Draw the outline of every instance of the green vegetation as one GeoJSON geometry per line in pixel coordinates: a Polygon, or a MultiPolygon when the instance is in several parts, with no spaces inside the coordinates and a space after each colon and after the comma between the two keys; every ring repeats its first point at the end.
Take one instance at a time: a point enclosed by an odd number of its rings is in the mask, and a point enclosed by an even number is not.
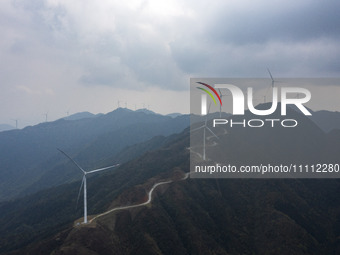
{"type": "MultiPolygon", "coordinates": [[[[76,227],[72,226],[74,221],[82,216],[82,200],[76,211],[75,204],[80,181],[44,190],[17,200],[0,203],[0,253],[9,255],[34,254],[72,255],[77,254],[200,254],[247,254],[251,255],[288,254],[329,254],[334,255],[340,253],[340,181],[336,179],[260,179],[187,179],[162,186],[155,191],[153,200],[151,205],[120,211],[98,218],[94,224],[76,227]]],[[[123,149],[119,155],[127,161],[116,170],[88,178],[88,203],[89,215],[98,214],[116,206],[145,202],[147,192],[155,182],[173,177],[189,170],[189,137],[188,129],[179,134],[166,137],[158,136],[146,142],[123,149]]],[[[229,143],[224,149],[228,152],[228,160],[238,163],[241,159],[250,164],[265,160],[273,161],[304,160],[311,163],[314,159],[333,160],[338,162],[340,130],[334,130],[328,134],[324,133],[308,119],[297,118],[304,128],[295,130],[281,130],[277,133],[270,129],[256,130],[236,129],[226,134],[221,133],[220,139],[229,143]]],[[[100,161],[104,165],[112,161],[113,157],[100,161]]],[[[212,149],[208,156],[218,153],[212,149]]]]}
{"type": "MultiPolygon", "coordinates": [[[[72,227],[73,221],[82,216],[83,209],[81,200],[76,211],[75,207],[80,181],[69,184],[65,184],[57,187],[48,189],[11,202],[2,202],[0,205],[0,252],[21,248],[29,244],[53,235],[64,229],[72,227]]],[[[88,179],[88,214],[96,214],[105,211],[116,197],[124,191],[136,185],[145,183],[149,179],[160,173],[168,171],[176,166],[180,165],[187,164],[188,159],[187,155],[176,155],[174,150],[168,148],[144,154],[142,158],[134,160],[124,164],[115,171],[102,174],[88,179]]],[[[172,137],[162,138],[165,144],[171,143],[180,139],[177,135],[172,137]]]]}

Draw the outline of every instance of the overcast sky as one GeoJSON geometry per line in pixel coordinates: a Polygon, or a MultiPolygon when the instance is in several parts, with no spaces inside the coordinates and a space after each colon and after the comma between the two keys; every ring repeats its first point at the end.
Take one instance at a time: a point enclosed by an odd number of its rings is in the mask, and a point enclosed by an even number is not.
{"type": "Polygon", "coordinates": [[[267,67],[277,77],[340,77],[340,1],[328,0],[309,0],[289,1],[285,0],[257,1],[236,0],[232,1],[152,0],[148,1],[84,0],[7,0],[0,2],[0,89],[0,122],[15,125],[14,119],[19,119],[19,127],[35,124],[44,121],[46,112],[51,121],[76,112],[85,111],[106,113],[117,108],[117,101],[131,109],[147,107],[158,113],[189,112],[189,77],[268,77],[267,67]]]}

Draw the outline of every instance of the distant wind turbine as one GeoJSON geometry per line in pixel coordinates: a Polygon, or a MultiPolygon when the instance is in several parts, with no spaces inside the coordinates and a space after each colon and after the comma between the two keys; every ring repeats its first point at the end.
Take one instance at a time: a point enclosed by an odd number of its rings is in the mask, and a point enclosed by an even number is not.
{"type": "Polygon", "coordinates": [[[272,89],[274,87],[275,81],[273,78],[273,77],[268,67],[267,69],[269,74],[271,78],[272,89]]]}
{"type": "Polygon", "coordinates": [[[119,99],[117,103],[119,109],[120,106],[120,102],[119,99]]]}
{"type": "Polygon", "coordinates": [[[207,113],[204,125],[193,130],[190,132],[194,132],[198,130],[203,129],[203,160],[207,159],[206,158],[206,130],[208,130],[212,135],[218,139],[219,139],[215,133],[207,126],[208,116],[210,109],[210,104],[209,106],[208,113],[207,113]]]}
{"type": "Polygon", "coordinates": [[[13,119],[11,120],[15,121],[16,125],[16,129],[18,129],[18,119],[13,119]]]}
{"type": "MultiPolygon", "coordinates": [[[[275,83],[279,82],[279,83],[282,81],[275,80],[272,75],[269,69],[268,67],[267,70],[270,76],[271,80],[271,85],[272,91],[275,85],[275,83]]],[[[266,94],[267,95],[269,89],[268,87],[266,94]]]]}
{"type": "Polygon", "coordinates": [[[45,122],[47,122],[48,118],[48,112],[44,113],[46,114],[42,114],[45,116],[45,122]]]}
{"type": "Polygon", "coordinates": [[[271,87],[274,88],[276,82],[277,83],[281,83],[284,81],[281,81],[274,79],[268,67],[267,69],[271,79],[271,87]]]}
{"type": "Polygon", "coordinates": [[[68,155],[63,151],[59,149],[58,150],[68,158],[70,159],[72,163],[74,163],[77,167],[77,168],[81,170],[83,174],[82,182],[79,190],[77,202],[79,199],[79,198],[82,186],[84,187],[84,222],[82,223],[86,224],[88,222],[87,219],[87,192],[86,179],[86,175],[89,174],[96,172],[102,171],[104,170],[118,166],[120,164],[117,164],[110,166],[93,170],[89,171],[86,171],[76,162],[68,155]]]}

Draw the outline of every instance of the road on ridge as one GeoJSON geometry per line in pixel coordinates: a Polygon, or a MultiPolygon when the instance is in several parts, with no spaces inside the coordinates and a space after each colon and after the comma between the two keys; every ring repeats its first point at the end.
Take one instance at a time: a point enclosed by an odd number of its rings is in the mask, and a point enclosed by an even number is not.
{"type": "MultiPolygon", "coordinates": [[[[152,199],[152,195],[154,190],[159,186],[170,183],[175,182],[172,180],[168,180],[170,181],[157,182],[159,183],[154,184],[148,194],[148,200],[145,202],[139,204],[126,206],[117,207],[100,214],[97,215],[90,220],[89,219],[89,223],[91,223],[98,218],[116,211],[128,209],[134,208],[147,205],[147,204],[151,203],[152,199]]],[[[179,180],[184,180],[188,178],[189,177],[189,173],[186,173],[184,177],[181,179],[179,180]]]]}

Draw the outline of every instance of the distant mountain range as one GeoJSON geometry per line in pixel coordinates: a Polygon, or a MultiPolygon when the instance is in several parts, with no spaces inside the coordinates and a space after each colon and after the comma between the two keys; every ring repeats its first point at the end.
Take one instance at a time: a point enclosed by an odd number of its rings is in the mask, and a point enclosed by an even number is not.
{"type": "Polygon", "coordinates": [[[69,116],[63,118],[63,119],[68,120],[78,120],[86,118],[90,118],[98,116],[100,116],[103,114],[96,115],[89,112],[79,112],[81,113],[76,113],[69,116]]]}
{"type": "Polygon", "coordinates": [[[72,164],[63,165],[68,161],[57,151],[58,147],[70,154],[86,168],[91,168],[103,166],[101,162],[108,158],[112,158],[111,163],[120,163],[120,159],[113,156],[129,146],[145,141],[157,135],[168,135],[181,131],[189,125],[189,116],[185,115],[174,118],[140,111],[136,112],[126,109],[120,108],[105,115],[93,115],[89,113],[81,113],[70,116],[72,120],[61,119],[53,122],[44,123],[19,130],[14,130],[0,133],[0,201],[22,196],[39,190],[71,181],[78,177],[77,171],[72,170],[72,164]]]}
{"type": "Polygon", "coordinates": [[[315,111],[317,112],[312,112],[312,116],[310,116],[310,119],[314,121],[323,131],[328,132],[334,129],[340,129],[340,112],[322,111],[315,111]]]}
{"type": "MultiPolygon", "coordinates": [[[[237,165],[244,164],[248,165],[273,164],[296,164],[319,163],[327,156],[327,160],[336,161],[338,156],[336,148],[340,142],[335,138],[340,129],[334,129],[334,132],[327,134],[314,122],[300,112],[290,109],[287,110],[287,116],[282,118],[279,108],[269,116],[261,116],[253,115],[248,111],[245,116],[232,116],[233,122],[242,123],[243,119],[251,119],[262,120],[265,125],[261,128],[252,128],[248,126],[236,125],[232,128],[229,126],[223,126],[213,129],[220,139],[213,139],[207,140],[207,146],[206,153],[208,158],[215,162],[232,164],[237,165]],[[269,119],[293,119],[297,121],[298,125],[294,128],[284,128],[278,120],[274,128],[264,120],[269,119]],[[210,146],[215,142],[219,144],[216,146],[210,146]]],[[[202,154],[202,146],[203,128],[191,135],[193,150],[202,154]]],[[[270,108],[265,103],[257,108],[270,108]]],[[[212,121],[208,121],[210,127],[212,127],[212,121]]]]}
{"type": "Polygon", "coordinates": [[[143,108],[141,109],[136,110],[136,112],[142,112],[148,114],[158,114],[146,108],[143,108]]]}
{"type": "Polygon", "coordinates": [[[183,114],[180,113],[170,113],[172,114],[168,114],[166,115],[174,118],[179,116],[183,114]]]}
{"type": "Polygon", "coordinates": [[[16,128],[12,126],[7,124],[0,124],[0,132],[3,131],[5,131],[14,129],[16,128]]]}
{"type": "MultiPolygon", "coordinates": [[[[340,183],[339,179],[275,179],[188,179],[184,181],[175,181],[189,170],[189,128],[178,134],[151,136],[136,143],[127,145],[118,150],[108,145],[121,143],[115,135],[121,136],[127,140],[127,133],[140,138],[140,132],[132,133],[136,124],[141,131],[150,126],[140,121],[148,116],[152,126],[164,129],[166,125],[179,125],[182,121],[188,123],[188,116],[180,116],[174,119],[163,116],[117,110],[104,117],[114,122],[131,115],[138,119],[138,114],[145,114],[136,122],[98,136],[90,143],[77,143],[78,150],[70,145],[66,148],[76,159],[90,167],[107,165],[120,159],[124,162],[118,169],[88,178],[88,195],[89,215],[95,215],[119,206],[146,202],[148,192],[155,183],[166,180],[176,180],[172,183],[164,185],[155,191],[151,205],[109,214],[100,218],[93,224],[74,227],[74,221],[82,217],[82,206],[75,208],[81,177],[76,173],[71,179],[75,181],[44,189],[28,196],[0,203],[0,254],[52,254],[56,255],[83,254],[241,254],[340,254],[340,183]]],[[[222,149],[228,152],[228,161],[237,164],[242,161],[251,164],[263,161],[270,162],[285,162],[302,160],[306,162],[321,160],[339,163],[340,139],[340,128],[326,133],[304,115],[289,110],[287,118],[296,118],[301,126],[295,130],[282,128],[274,129],[264,128],[258,129],[242,128],[218,130],[219,142],[227,145],[222,149]]],[[[46,181],[54,178],[61,178],[74,170],[68,160],[59,155],[53,155],[42,163],[46,181]],[[55,165],[48,170],[50,164],[55,165]]],[[[213,161],[218,151],[211,147],[207,151],[208,158],[213,161]]],[[[199,116],[192,116],[195,121],[199,121],[199,116]]],[[[198,132],[197,136],[202,140],[202,134],[198,132]]],[[[196,150],[201,150],[198,143],[196,150]]],[[[101,125],[106,123],[95,121],[101,125]]],[[[210,139],[206,144],[211,145],[210,139]]],[[[277,117],[275,112],[272,117],[277,117]]]]}

